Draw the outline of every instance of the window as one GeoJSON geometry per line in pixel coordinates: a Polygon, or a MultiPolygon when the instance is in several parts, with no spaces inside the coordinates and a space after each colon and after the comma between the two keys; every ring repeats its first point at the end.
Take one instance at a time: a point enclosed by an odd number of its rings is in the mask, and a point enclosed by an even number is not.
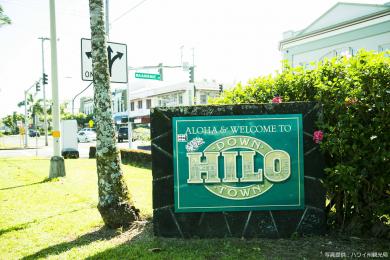
{"type": "Polygon", "coordinates": [[[135,108],[134,103],[135,102],[131,102],[130,105],[130,110],[133,111],[134,111],[134,106],[135,108]]]}
{"type": "Polygon", "coordinates": [[[138,109],[142,109],[142,100],[139,100],[138,103],[138,109]]]}
{"type": "Polygon", "coordinates": [[[200,97],[200,104],[206,104],[207,102],[207,95],[205,94],[201,94],[200,97]]]}
{"type": "Polygon", "coordinates": [[[340,48],[336,50],[335,49],[335,54],[338,56],[344,57],[348,58],[354,55],[355,54],[353,48],[349,47],[345,47],[347,48],[340,48]]]}
{"type": "Polygon", "coordinates": [[[116,112],[121,112],[120,109],[120,100],[117,100],[117,107],[116,112]]]}
{"type": "MultiPolygon", "coordinates": [[[[379,46],[378,45],[378,50],[379,52],[383,52],[389,50],[390,48],[390,43],[386,43],[388,44],[383,44],[379,46]]],[[[386,57],[390,56],[388,55],[390,54],[385,54],[386,57]]]]}
{"type": "Polygon", "coordinates": [[[151,108],[151,99],[147,99],[146,102],[146,108],[149,109],[151,108]]]}
{"type": "Polygon", "coordinates": [[[178,97],[178,101],[179,105],[183,104],[183,96],[181,93],[178,97]]]}

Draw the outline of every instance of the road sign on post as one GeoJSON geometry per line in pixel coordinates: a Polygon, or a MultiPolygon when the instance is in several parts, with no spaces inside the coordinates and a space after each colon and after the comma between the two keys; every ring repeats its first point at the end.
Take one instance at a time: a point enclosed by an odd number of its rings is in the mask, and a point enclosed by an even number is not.
{"type": "MultiPolygon", "coordinates": [[[[128,83],[127,56],[127,45],[119,43],[107,42],[108,61],[110,77],[110,81],[114,83],[128,83]]],[[[81,38],[81,64],[82,80],[87,81],[92,81],[93,79],[92,60],[91,43],[90,39],[81,38]]]]}
{"type": "Polygon", "coordinates": [[[135,78],[146,79],[157,80],[161,80],[161,75],[159,74],[154,74],[144,73],[136,72],[135,74],[135,78]]]}

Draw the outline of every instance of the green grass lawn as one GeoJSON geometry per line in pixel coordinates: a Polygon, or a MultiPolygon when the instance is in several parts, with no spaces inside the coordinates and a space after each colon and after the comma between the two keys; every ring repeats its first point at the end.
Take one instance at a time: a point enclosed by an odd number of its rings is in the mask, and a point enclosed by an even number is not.
{"type": "Polygon", "coordinates": [[[36,259],[40,258],[59,259],[179,259],[237,259],[243,257],[250,259],[268,259],[272,257],[282,259],[316,259],[324,256],[326,252],[344,252],[349,255],[353,252],[389,252],[389,241],[352,238],[314,237],[283,239],[264,239],[242,240],[233,238],[221,239],[170,239],[154,237],[150,220],[152,216],[152,179],[150,170],[123,165],[126,181],[133,195],[134,202],[141,211],[143,220],[128,229],[106,229],[96,208],[97,202],[97,182],[95,160],[89,159],[66,160],[66,177],[47,182],[49,159],[9,158],[0,160],[0,259],[36,259]]]}

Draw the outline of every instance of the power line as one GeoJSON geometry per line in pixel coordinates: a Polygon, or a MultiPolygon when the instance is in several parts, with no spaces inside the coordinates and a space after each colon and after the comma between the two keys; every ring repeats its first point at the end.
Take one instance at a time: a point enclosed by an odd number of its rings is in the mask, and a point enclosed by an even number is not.
{"type": "Polygon", "coordinates": [[[109,24],[111,24],[117,21],[132,11],[147,1],[148,0],[143,0],[137,4],[129,9],[129,10],[126,11],[116,18],[109,24]]]}

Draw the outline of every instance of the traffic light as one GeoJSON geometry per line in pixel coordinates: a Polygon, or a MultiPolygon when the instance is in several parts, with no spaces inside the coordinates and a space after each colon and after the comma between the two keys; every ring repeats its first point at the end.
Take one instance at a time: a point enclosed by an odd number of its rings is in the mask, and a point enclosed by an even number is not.
{"type": "Polygon", "coordinates": [[[39,92],[40,91],[40,87],[41,87],[39,82],[36,82],[36,92],[39,92]]]}
{"type": "Polygon", "coordinates": [[[189,67],[189,81],[190,83],[194,83],[194,66],[190,66],[192,67],[189,67]]]}
{"type": "Polygon", "coordinates": [[[222,93],[223,91],[223,85],[221,84],[219,84],[219,92],[222,93]]]}
{"type": "Polygon", "coordinates": [[[44,73],[43,74],[43,83],[44,85],[48,84],[48,75],[44,73]]]}

